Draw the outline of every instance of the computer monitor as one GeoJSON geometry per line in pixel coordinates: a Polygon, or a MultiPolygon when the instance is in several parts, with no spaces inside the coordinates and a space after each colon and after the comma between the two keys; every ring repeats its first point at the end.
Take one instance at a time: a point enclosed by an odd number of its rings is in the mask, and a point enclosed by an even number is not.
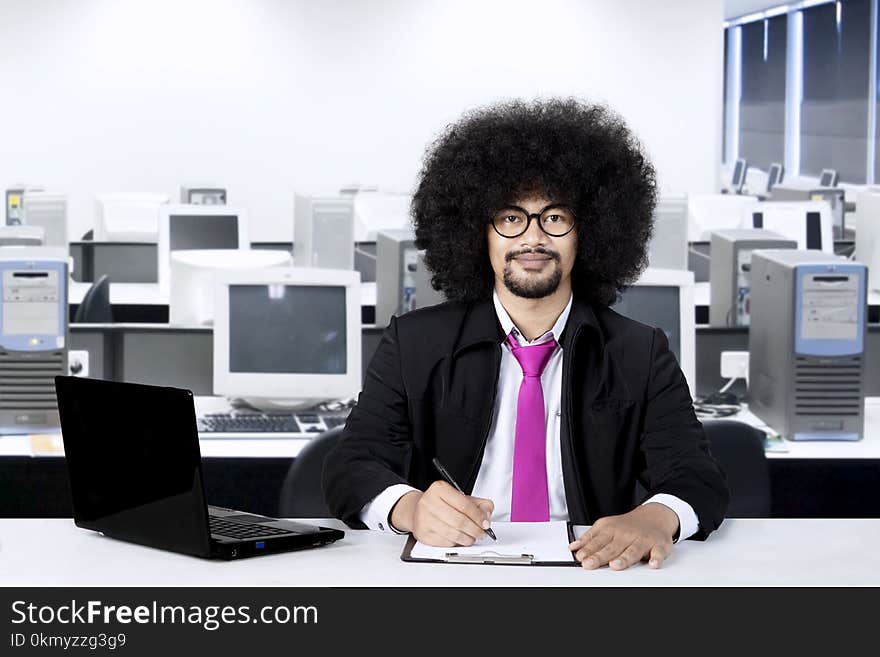
{"type": "Polygon", "coordinates": [[[354,245],[355,241],[354,222],[354,205],[352,197],[328,197],[324,198],[296,195],[294,202],[294,233],[293,237],[294,249],[293,254],[295,267],[341,269],[346,270],[354,268],[354,245]]]}
{"type": "Polygon", "coordinates": [[[218,275],[215,291],[214,356],[213,364],[214,394],[242,399],[259,408],[285,407],[300,408],[324,401],[353,397],[360,391],[362,382],[361,359],[361,293],[359,276],[355,271],[303,268],[280,268],[260,271],[225,272],[218,275]]]}
{"type": "Polygon", "coordinates": [[[855,233],[855,260],[867,266],[869,281],[868,286],[870,291],[880,291],[880,189],[863,191],[859,193],[856,204],[856,209],[858,216],[858,221],[855,233]]]}
{"type": "Polygon", "coordinates": [[[151,193],[112,193],[97,195],[95,201],[95,223],[93,237],[94,241],[111,242],[158,242],[160,208],[169,202],[168,195],[151,193]]]}
{"type": "Polygon", "coordinates": [[[219,273],[234,270],[254,270],[275,267],[288,267],[292,265],[291,255],[288,251],[278,250],[212,250],[183,250],[170,252],[172,283],[169,300],[169,323],[175,325],[208,325],[214,322],[214,282],[219,273]]]}
{"type": "Polygon", "coordinates": [[[23,197],[22,204],[22,225],[37,226],[44,229],[43,245],[49,247],[58,247],[67,248],[68,244],[67,221],[67,195],[45,192],[26,192],[23,197]]]}
{"type": "Polygon", "coordinates": [[[748,168],[747,160],[743,158],[740,158],[735,161],[731,182],[731,190],[737,194],[741,193],[743,187],[746,179],[748,168]]]}
{"type": "Polygon", "coordinates": [[[696,391],[695,370],[696,350],[695,337],[694,274],[689,271],[649,268],[643,273],[634,285],[626,289],[612,308],[624,316],[661,329],[668,339],[670,350],[674,353],[687,380],[692,394],[696,391]]]}
{"type": "Polygon", "coordinates": [[[167,294],[170,289],[171,276],[170,267],[170,253],[179,250],[232,250],[249,249],[247,214],[244,209],[231,206],[220,206],[181,204],[166,204],[161,207],[159,218],[158,278],[161,293],[167,294]]]}
{"type": "Polygon", "coordinates": [[[773,190],[773,187],[782,182],[784,175],[784,166],[780,163],[773,163],[769,166],[766,191],[770,194],[773,190]]]}
{"type": "Polygon", "coordinates": [[[416,273],[418,265],[418,252],[415,246],[415,236],[411,229],[391,229],[378,231],[376,238],[377,253],[376,276],[376,302],[375,325],[385,327],[390,321],[392,316],[396,316],[414,309],[416,301],[416,273]]]}
{"type": "Polygon", "coordinates": [[[409,195],[375,191],[359,190],[353,197],[355,223],[354,228],[354,242],[371,242],[377,240],[377,232],[381,230],[403,230],[411,227],[411,218],[410,209],[413,198],[409,195]]]}
{"type": "Polygon", "coordinates": [[[837,170],[831,169],[823,169],[820,175],[819,186],[822,187],[835,187],[838,183],[838,174],[837,170]]]}
{"type": "Polygon", "coordinates": [[[648,246],[648,258],[649,266],[657,268],[679,269],[686,270],[688,266],[688,200],[687,195],[666,195],[660,197],[654,211],[654,222],[653,235],[648,246]]]}
{"type": "Polygon", "coordinates": [[[764,203],[748,211],[751,216],[751,227],[770,230],[797,242],[799,250],[812,249],[833,253],[834,249],[831,207],[829,201],[806,201],[802,202],[786,201],[773,201],[764,203]]]}
{"type": "Polygon", "coordinates": [[[447,300],[444,294],[433,287],[431,283],[432,273],[427,267],[425,260],[425,251],[417,251],[417,262],[415,276],[415,297],[413,303],[414,308],[423,308],[428,307],[442,303],[447,300]]]}
{"type": "Polygon", "coordinates": [[[758,205],[759,201],[757,197],[746,195],[712,194],[690,195],[688,201],[688,242],[708,242],[712,231],[716,230],[741,228],[752,226],[743,224],[746,211],[758,205]]]}

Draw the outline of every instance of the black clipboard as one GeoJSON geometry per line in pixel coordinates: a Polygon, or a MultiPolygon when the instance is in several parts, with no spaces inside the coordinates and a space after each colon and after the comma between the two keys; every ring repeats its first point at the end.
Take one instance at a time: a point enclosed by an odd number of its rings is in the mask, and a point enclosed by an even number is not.
{"type": "MultiPolygon", "coordinates": [[[[450,547],[445,559],[433,559],[413,557],[411,553],[417,542],[414,536],[410,533],[400,557],[402,561],[417,563],[448,563],[490,565],[558,566],[581,566],[572,553],[572,561],[536,561],[533,555],[525,554],[515,555],[499,554],[487,549],[483,555],[461,555],[456,553],[454,547],[450,547]]],[[[567,521],[567,531],[570,542],[575,540],[572,523],[567,521]]]]}

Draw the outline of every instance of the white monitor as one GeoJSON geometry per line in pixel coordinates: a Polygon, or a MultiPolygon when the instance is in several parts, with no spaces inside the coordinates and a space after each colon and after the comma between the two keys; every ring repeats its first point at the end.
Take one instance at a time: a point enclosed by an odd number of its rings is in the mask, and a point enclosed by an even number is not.
{"type": "Polygon", "coordinates": [[[812,249],[834,254],[833,231],[833,217],[829,201],[773,201],[763,203],[748,210],[745,217],[748,228],[762,228],[773,231],[783,236],[796,241],[800,250],[812,249]]]}
{"type": "Polygon", "coordinates": [[[294,247],[293,254],[295,267],[341,269],[354,269],[354,204],[351,197],[312,197],[296,195],[294,202],[294,247]]]}
{"type": "Polygon", "coordinates": [[[158,233],[159,215],[161,206],[168,203],[169,199],[167,195],[151,193],[113,193],[97,195],[95,201],[95,223],[93,237],[94,241],[111,242],[158,242],[158,233]]]}
{"type": "Polygon", "coordinates": [[[661,329],[666,334],[670,349],[675,355],[688,382],[692,396],[696,390],[695,371],[696,352],[695,337],[696,333],[694,296],[695,284],[693,272],[648,267],[635,284],[624,291],[613,309],[623,315],[635,320],[661,329]]]}
{"type": "Polygon", "coordinates": [[[868,266],[869,290],[880,291],[880,189],[860,191],[856,203],[856,211],[858,215],[858,221],[855,233],[855,260],[868,266]]]}
{"type": "Polygon", "coordinates": [[[772,163],[769,168],[768,173],[766,191],[770,194],[775,186],[783,181],[784,171],[784,166],[780,163],[772,163]]]}
{"type": "Polygon", "coordinates": [[[69,243],[67,228],[67,195],[44,192],[26,192],[23,197],[22,212],[22,225],[42,227],[44,231],[43,245],[50,247],[60,247],[67,248],[69,243]]]}
{"type": "Polygon", "coordinates": [[[250,248],[247,215],[243,209],[231,206],[219,206],[184,204],[166,204],[161,207],[159,219],[158,268],[158,281],[161,294],[167,295],[171,286],[170,253],[179,250],[238,250],[250,248]]]}
{"type": "Polygon", "coordinates": [[[302,268],[280,268],[261,271],[225,272],[218,275],[215,296],[213,386],[214,394],[243,399],[258,407],[304,407],[324,401],[351,398],[360,391],[362,382],[361,361],[361,295],[359,275],[356,271],[302,268]]]}
{"type": "Polygon", "coordinates": [[[667,195],[659,199],[654,212],[654,220],[653,235],[648,246],[648,262],[651,267],[686,270],[688,266],[688,200],[686,195],[675,196],[667,195]]]}
{"type": "Polygon", "coordinates": [[[292,265],[291,255],[288,251],[278,250],[181,250],[171,252],[171,288],[169,302],[169,323],[173,325],[202,325],[211,324],[214,319],[214,286],[217,275],[223,272],[234,270],[253,270],[274,267],[288,267],[292,265]]]}
{"type": "Polygon", "coordinates": [[[378,230],[403,230],[411,228],[411,219],[410,210],[412,199],[411,195],[389,193],[385,192],[360,190],[353,196],[355,222],[354,227],[354,242],[376,242],[378,230]]]}
{"type": "Polygon", "coordinates": [[[721,194],[702,194],[698,195],[690,195],[688,201],[688,242],[710,241],[710,233],[715,230],[734,229],[752,226],[743,224],[745,211],[760,203],[756,196],[721,194]]]}

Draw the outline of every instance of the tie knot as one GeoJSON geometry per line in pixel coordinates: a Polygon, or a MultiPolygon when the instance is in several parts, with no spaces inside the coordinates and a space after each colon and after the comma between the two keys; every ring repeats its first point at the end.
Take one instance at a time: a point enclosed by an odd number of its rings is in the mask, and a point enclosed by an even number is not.
{"type": "Polygon", "coordinates": [[[546,342],[534,345],[520,346],[515,337],[510,333],[507,342],[511,349],[514,356],[520,364],[524,376],[529,377],[540,377],[550,358],[557,344],[553,338],[546,342]]]}

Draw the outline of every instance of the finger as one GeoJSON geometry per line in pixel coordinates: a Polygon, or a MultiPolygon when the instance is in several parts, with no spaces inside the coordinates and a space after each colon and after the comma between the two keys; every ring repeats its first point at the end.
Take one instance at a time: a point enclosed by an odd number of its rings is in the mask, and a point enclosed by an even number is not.
{"type": "Polygon", "coordinates": [[[479,525],[475,523],[467,516],[441,499],[426,501],[426,510],[438,521],[448,528],[454,530],[456,534],[462,534],[468,538],[464,539],[451,535],[448,529],[444,530],[444,535],[463,545],[470,545],[476,540],[486,536],[484,529],[479,525]]]}
{"type": "Polygon", "coordinates": [[[623,570],[640,561],[646,552],[646,548],[644,544],[637,540],[631,544],[617,556],[612,558],[609,563],[609,567],[614,570],[623,570]]]}
{"type": "Polygon", "coordinates": [[[610,560],[621,554],[627,546],[625,542],[618,540],[612,540],[608,544],[585,559],[581,564],[588,569],[594,569],[608,564],[610,560]]]}
{"type": "Polygon", "coordinates": [[[491,516],[494,511],[494,502],[490,499],[473,497],[471,498],[478,507],[484,512],[487,519],[491,520],[491,516]]]}
{"type": "Polygon", "coordinates": [[[581,549],[575,553],[575,558],[588,568],[593,568],[602,565],[599,561],[596,555],[613,543],[613,536],[609,534],[602,534],[591,538],[581,549]]]}
{"type": "Polygon", "coordinates": [[[656,544],[650,549],[649,564],[650,568],[660,568],[663,563],[672,551],[668,547],[661,544],[656,544]]]}
{"type": "MultiPolygon", "coordinates": [[[[451,487],[443,487],[438,489],[439,496],[446,504],[459,512],[469,518],[472,523],[482,530],[489,527],[484,527],[484,522],[489,522],[485,516],[485,511],[476,503],[476,499],[463,494],[451,487]]],[[[485,532],[481,532],[478,536],[485,532]]]]}
{"type": "Polygon", "coordinates": [[[593,534],[591,534],[591,529],[587,529],[581,536],[577,538],[569,544],[569,548],[573,551],[578,548],[584,545],[587,541],[593,534]]]}

